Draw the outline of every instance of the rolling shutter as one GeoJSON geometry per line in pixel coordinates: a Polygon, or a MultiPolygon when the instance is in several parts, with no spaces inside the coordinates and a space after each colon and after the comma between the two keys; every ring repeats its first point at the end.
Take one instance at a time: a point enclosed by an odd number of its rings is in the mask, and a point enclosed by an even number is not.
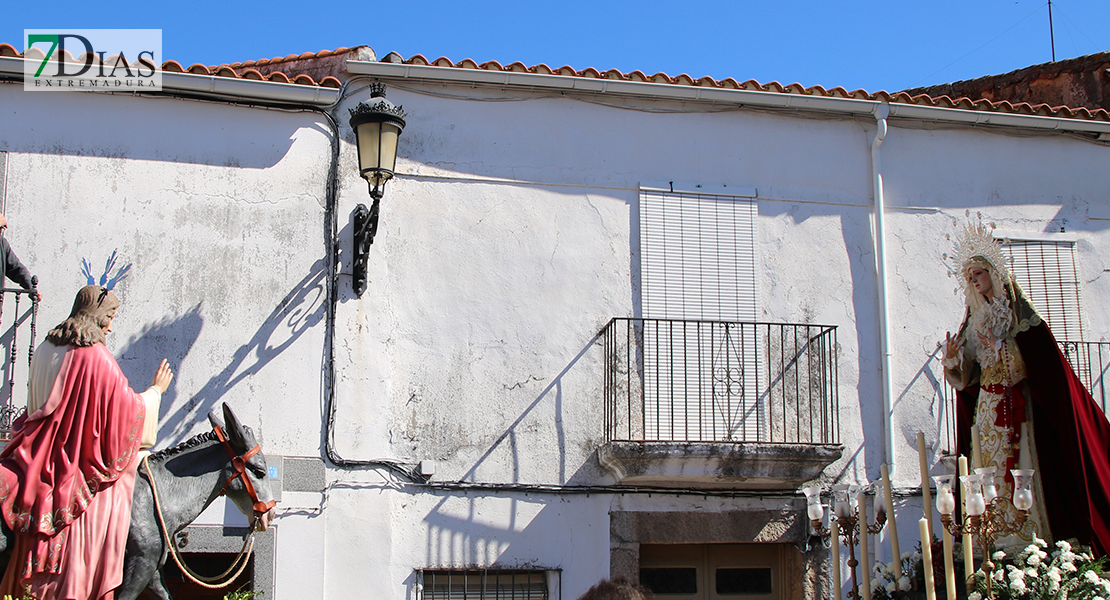
{"type": "Polygon", "coordinates": [[[1075,242],[1068,240],[1026,240],[1009,238],[1003,245],[1011,258],[1011,271],[1018,283],[1022,287],[1057,339],[1071,341],[1083,341],[1083,333],[1080,306],[1078,272],[1075,255],[1075,242]]]}
{"type": "Polygon", "coordinates": [[[642,297],[642,314],[644,318],[731,321],[754,321],[758,318],[757,257],[756,223],[757,206],[754,198],[703,195],[642,191],[640,198],[642,297]]]}

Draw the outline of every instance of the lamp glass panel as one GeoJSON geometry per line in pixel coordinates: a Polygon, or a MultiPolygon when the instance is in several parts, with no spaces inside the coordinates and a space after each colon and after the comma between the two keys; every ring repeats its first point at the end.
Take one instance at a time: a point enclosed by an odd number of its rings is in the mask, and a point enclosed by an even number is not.
{"type": "Polygon", "coordinates": [[[379,143],[381,123],[373,122],[360,124],[356,132],[359,152],[360,172],[364,172],[368,169],[380,169],[380,164],[379,143]]]}
{"type": "Polygon", "coordinates": [[[380,167],[387,169],[391,172],[395,171],[398,138],[401,132],[401,128],[389,123],[383,123],[381,126],[381,162],[380,167]]]}

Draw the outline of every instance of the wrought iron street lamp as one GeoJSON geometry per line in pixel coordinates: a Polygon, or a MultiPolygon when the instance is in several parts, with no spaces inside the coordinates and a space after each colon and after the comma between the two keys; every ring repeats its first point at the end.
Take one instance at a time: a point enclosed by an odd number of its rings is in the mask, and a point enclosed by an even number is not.
{"type": "Polygon", "coordinates": [[[366,270],[369,248],[376,234],[379,211],[379,203],[384,194],[384,185],[394,174],[398,139],[405,126],[404,111],[385,98],[385,85],[380,83],[372,83],[369,103],[360,103],[350,111],[350,125],[356,134],[360,176],[367,180],[373,204],[368,210],[365,204],[359,203],[354,211],[354,237],[353,288],[356,295],[360,297],[366,288],[366,270]]]}

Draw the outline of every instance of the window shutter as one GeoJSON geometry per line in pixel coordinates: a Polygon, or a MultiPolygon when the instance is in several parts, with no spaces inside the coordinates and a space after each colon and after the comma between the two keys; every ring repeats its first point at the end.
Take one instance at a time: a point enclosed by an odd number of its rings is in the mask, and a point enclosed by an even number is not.
{"type": "Polygon", "coordinates": [[[753,323],[759,316],[756,231],[757,205],[754,198],[665,192],[643,190],[640,195],[642,314],[646,321],[641,333],[644,346],[645,435],[654,440],[708,441],[765,440],[767,429],[765,405],[756,395],[759,337],[756,327],[735,322],[753,323]]]}
{"type": "Polygon", "coordinates": [[[1056,338],[1060,340],[1075,341],[1083,340],[1082,322],[1080,308],[1078,272],[1075,255],[1075,243],[1070,241],[1033,240],[1008,239],[1004,246],[1011,259],[1011,271],[1041,316],[1045,319],[1056,338]]]}
{"type": "Polygon", "coordinates": [[[753,198],[642,191],[640,198],[642,296],[642,313],[645,318],[735,321],[755,321],[758,317],[758,295],[756,222],[757,206],[753,198]]]}

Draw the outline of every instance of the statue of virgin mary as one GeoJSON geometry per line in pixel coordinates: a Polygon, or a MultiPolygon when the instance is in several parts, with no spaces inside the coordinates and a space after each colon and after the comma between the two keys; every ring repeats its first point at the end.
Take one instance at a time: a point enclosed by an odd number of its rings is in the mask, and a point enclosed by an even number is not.
{"type": "Polygon", "coordinates": [[[1012,490],[1011,470],[1019,467],[1019,456],[1027,456],[1036,473],[1034,515],[1041,537],[1050,540],[1076,539],[1102,557],[1110,552],[1110,422],[1077,377],[1046,324],[1012,276],[1000,244],[982,225],[968,227],[958,245],[956,258],[966,303],[965,316],[956,335],[946,339],[944,365],[946,378],[957,390],[958,443],[961,454],[970,454],[972,432],[977,430],[982,467],[993,467],[1005,480],[998,496],[1010,497],[1012,490]]]}

